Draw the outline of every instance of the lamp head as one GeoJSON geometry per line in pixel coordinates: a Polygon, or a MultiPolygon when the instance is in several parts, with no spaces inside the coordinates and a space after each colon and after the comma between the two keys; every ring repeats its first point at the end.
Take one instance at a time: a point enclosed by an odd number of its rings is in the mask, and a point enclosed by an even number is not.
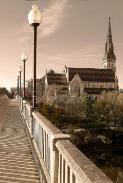
{"type": "Polygon", "coordinates": [[[22,61],[26,61],[28,58],[28,56],[26,52],[24,50],[21,55],[21,59],[22,61]]]}
{"type": "Polygon", "coordinates": [[[32,26],[37,25],[37,26],[40,25],[41,21],[41,13],[37,5],[34,4],[32,7],[32,8],[29,13],[28,16],[28,20],[30,25],[32,26]]]}

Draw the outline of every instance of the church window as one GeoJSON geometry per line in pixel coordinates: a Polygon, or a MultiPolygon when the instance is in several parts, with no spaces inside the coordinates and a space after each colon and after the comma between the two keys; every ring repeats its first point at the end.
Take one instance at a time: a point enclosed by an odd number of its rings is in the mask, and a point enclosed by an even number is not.
{"type": "Polygon", "coordinates": [[[80,87],[76,85],[74,88],[74,93],[78,96],[80,96],[80,87]]]}

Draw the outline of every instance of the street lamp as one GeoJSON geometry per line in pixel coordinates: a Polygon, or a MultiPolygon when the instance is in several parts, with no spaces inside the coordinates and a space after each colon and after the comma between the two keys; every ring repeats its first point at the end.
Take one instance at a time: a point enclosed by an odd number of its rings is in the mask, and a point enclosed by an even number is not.
{"type": "Polygon", "coordinates": [[[36,67],[37,51],[37,27],[40,25],[41,21],[41,13],[37,5],[34,4],[28,15],[28,19],[29,23],[33,28],[34,32],[34,56],[33,71],[33,107],[35,110],[36,106],[36,67]]]}
{"type": "Polygon", "coordinates": [[[27,61],[28,57],[27,53],[24,51],[23,51],[21,55],[21,61],[23,61],[23,99],[25,99],[25,62],[27,61]]]}
{"type": "Polygon", "coordinates": [[[20,88],[19,94],[21,98],[21,77],[22,73],[21,75],[22,71],[22,67],[20,66],[19,74],[20,76],[19,77],[20,81],[19,82],[20,86],[19,90],[20,88]]]}

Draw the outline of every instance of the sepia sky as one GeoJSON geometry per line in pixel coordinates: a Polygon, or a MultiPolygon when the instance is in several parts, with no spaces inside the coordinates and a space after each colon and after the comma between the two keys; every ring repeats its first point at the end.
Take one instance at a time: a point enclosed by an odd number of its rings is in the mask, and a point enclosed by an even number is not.
{"type": "MultiPolygon", "coordinates": [[[[42,12],[42,21],[40,26],[38,29],[38,49],[37,72],[37,76],[40,77],[45,74],[46,69],[53,69],[58,72],[62,72],[65,65],[71,67],[87,67],[102,68],[102,59],[104,55],[104,45],[105,45],[108,26],[108,17],[111,17],[112,30],[114,47],[117,60],[116,64],[117,66],[117,73],[119,81],[120,88],[123,88],[123,0],[54,0],[39,0],[38,4],[42,12]]],[[[33,2],[24,0],[0,0],[0,86],[5,86],[9,88],[16,85],[18,72],[22,61],[20,61],[20,55],[23,50],[26,50],[28,53],[28,60],[26,63],[26,79],[32,78],[33,54],[33,29],[29,26],[27,18],[28,13],[32,6],[33,2]]]]}

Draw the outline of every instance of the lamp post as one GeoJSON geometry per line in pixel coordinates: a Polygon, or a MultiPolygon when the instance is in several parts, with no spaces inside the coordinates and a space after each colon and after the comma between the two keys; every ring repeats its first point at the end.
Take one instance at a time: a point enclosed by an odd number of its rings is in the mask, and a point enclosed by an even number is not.
{"type": "Polygon", "coordinates": [[[21,96],[21,77],[22,73],[21,75],[22,71],[22,67],[20,66],[19,76],[20,75],[19,77],[20,81],[19,82],[20,86],[19,90],[20,88],[19,92],[20,98],[21,96]]]}
{"type": "Polygon", "coordinates": [[[21,55],[21,61],[23,61],[23,99],[25,99],[25,62],[27,61],[28,57],[27,53],[24,51],[23,52],[21,55]]]}
{"type": "Polygon", "coordinates": [[[17,78],[17,95],[19,95],[19,75],[17,78]]]}
{"type": "Polygon", "coordinates": [[[33,71],[33,107],[35,110],[36,106],[36,68],[37,52],[37,28],[40,24],[41,20],[41,13],[37,5],[34,4],[28,15],[28,19],[29,23],[33,28],[34,34],[34,56],[33,71]]]}
{"type": "Polygon", "coordinates": [[[18,80],[18,94],[20,97],[20,75],[19,73],[18,80]]]}

